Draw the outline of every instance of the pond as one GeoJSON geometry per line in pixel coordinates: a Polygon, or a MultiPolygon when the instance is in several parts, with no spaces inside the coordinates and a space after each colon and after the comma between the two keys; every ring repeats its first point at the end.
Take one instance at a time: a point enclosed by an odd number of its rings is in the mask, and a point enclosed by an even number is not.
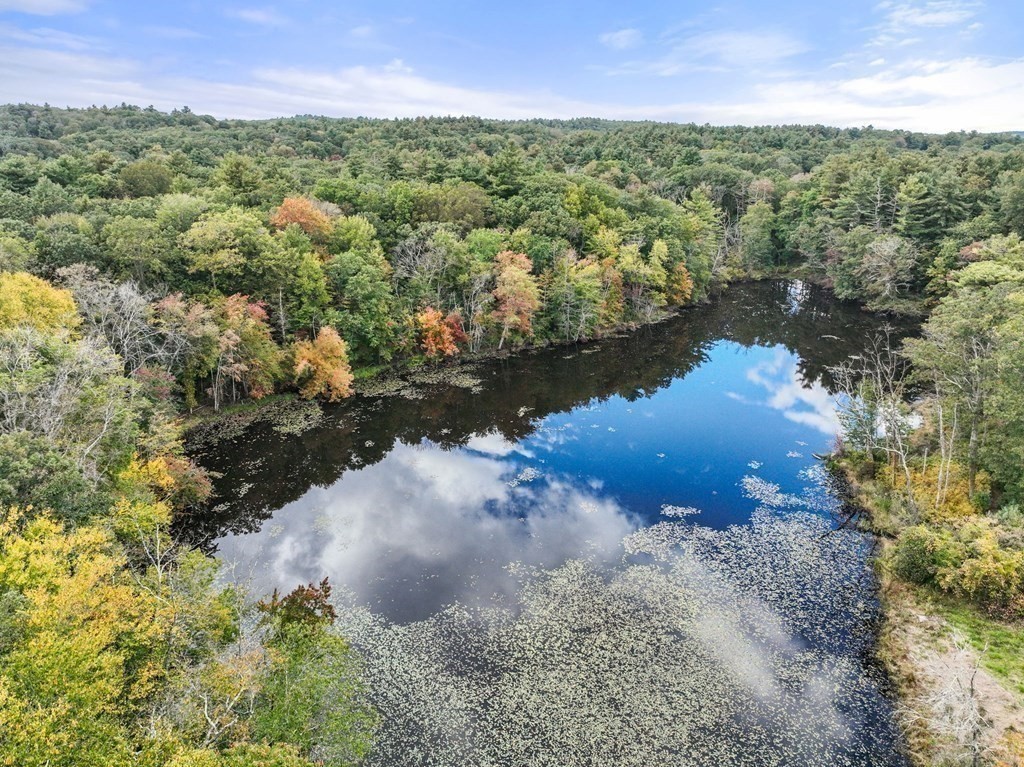
{"type": "Polygon", "coordinates": [[[385,722],[374,764],[904,764],[883,679],[870,659],[876,608],[867,537],[835,527],[841,506],[816,457],[836,443],[838,425],[829,367],[862,350],[883,321],[807,283],[776,281],[734,285],[712,303],[623,337],[572,347],[553,348],[450,370],[413,373],[410,380],[332,407],[293,403],[199,433],[191,449],[205,467],[218,473],[212,507],[178,523],[181,531],[222,558],[229,576],[261,593],[329,578],[348,604],[341,621],[363,654],[385,722]],[[616,649],[596,660],[590,653],[612,636],[616,649]],[[389,690],[399,667],[405,670],[402,692],[389,690]],[[607,661],[606,675],[580,682],[607,661]],[[668,643],[641,651],[655,634],[668,643]],[[590,689],[583,704],[568,689],[590,689]],[[594,707],[582,728],[580,708],[594,707]]]}

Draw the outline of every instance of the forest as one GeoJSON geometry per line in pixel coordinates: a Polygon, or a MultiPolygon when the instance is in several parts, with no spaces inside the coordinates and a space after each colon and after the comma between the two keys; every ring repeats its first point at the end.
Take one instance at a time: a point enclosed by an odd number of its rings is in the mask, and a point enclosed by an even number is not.
{"type": "Polygon", "coordinates": [[[846,393],[841,453],[853,473],[878,492],[874,528],[892,542],[883,564],[902,580],[957,600],[1019,631],[1024,610],[1024,139],[1017,134],[927,133],[815,126],[731,127],[590,120],[496,121],[472,118],[219,120],[183,109],[169,113],[129,106],[77,109],[10,104],[0,108],[0,762],[17,767],[126,764],[177,767],[355,765],[371,751],[378,715],[369,704],[358,656],[333,627],[330,583],[302,585],[287,594],[253,595],[218,578],[216,560],[174,539],[171,521],[209,499],[211,480],[184,452],[184,421],[275,395],[341,401],[377,375],[619,334],[712,299],[733,281],[787,275],[818,283],[870,310],[917,318],[922,331],[899,349],[880,335],[871,354],[833,371],[846,393]]]}

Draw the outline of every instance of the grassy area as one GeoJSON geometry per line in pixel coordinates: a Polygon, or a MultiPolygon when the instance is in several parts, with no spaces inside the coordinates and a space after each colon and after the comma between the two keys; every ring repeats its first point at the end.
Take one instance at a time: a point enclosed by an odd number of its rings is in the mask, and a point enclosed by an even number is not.
{"type": "Polygon", "coordinates": [[[361,367],[353,368],[352,372],[354,380],[358,381],[371,379],[383,373],[391,370],[393,366],[381,364],[382,365],[372,365],[361,367]]]}
{"type": "Polygon", "coordinates": [[[1018,695],[1024,696],[1024,625],[1000,621],[989,616],[969,604],[929,592],[925,598],[934,611],[946,620],[966,637],[974,649],[981,654],[983,667],[1018,695]]]}
{"type": "MultiPolygon", "coordinates": [[[[906,584],[922,607],[944,619],[967,638],[973,648],[982,655],[984,667],[1017,695],[1024,695],[1024,624],[995,619],[973,604],[930,588],[906,584]]],[[[891,494],[871,476],[871,471],[848,459],[835,459],[832,466],[844,472],[855,495],[855,501],[870,512],[865,525],[882,537],[895,537],[906,523],[893,503],[891,494]]]]}

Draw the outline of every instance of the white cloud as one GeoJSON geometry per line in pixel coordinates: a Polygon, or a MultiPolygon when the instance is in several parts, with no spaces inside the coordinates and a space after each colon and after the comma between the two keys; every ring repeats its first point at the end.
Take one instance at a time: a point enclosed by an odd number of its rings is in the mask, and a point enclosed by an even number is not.
{"type": "Polygon", "coordinates": [[[770,396],[764,404],[783,413],[784,417],[791,421],[812,427],[829,436],[837,434],[839,430],[839,422],[833,398],[819,381],[808,384],[801,378],[796,362],[783,350],[777,349],[773,359],[760,362],[745,373],[748,380],[767,389],[770,396]]]}
{"type": "Polygon", "coordinates": [[[973,17],[978,6],[977,2],[963,2],[959,0],[931,0],[930,2],[912,3],[884,4],[887,24],[892,28],[901,29],[916,27],[924,27],[941,28],[963,23],[973,17]]]}
{"type": "Polygon", "coordinates": [[[272,27],[280,27],[288,24],[289,20],[281,15],[276,11],[270,8],[243,8],[230,10],[225,12],[226,16],[259,26],[272,27]]]}
{"type": "Polygon", "coordinates": [[[93,104],[108,103],[118,103],[126,97],[130,101],[144,101],[148,92],[137,85],[129,87],[129,77],[140,74],[138,66],[129,60],[79,53],[0,45],[0,102],[54,103],[85,106],[93,104]]]}
{"type": "Polygon", "coordinates": [[[360,66],[328,71],[299,68],[267,68],[254,71],[247,82],[233,83],[157,75],[136,61],[95,54],[0,44],[0,102],[23,102],[78,106],[127,102],[169,109],[187,104],[195,111],[223,117],[262,118],[310,113],[337,116],[414,117],[424,115],[470,115],[518,119],[535,117],[564,118],[586,116],[725,124],[818,123],[843,126],[868,125],[936,132],[955,130],[1024,130],[1024,58],[1006,61],[983,58],[964,58],[946,61],[923,60],[875,70],[869,75],[846,75],[847,70],[832,70],[817,76],[776,78],[748,90],[725,93],[718,100],[667,100],[660,103],[634,104],[573,99],[546,91],[490,90],[468,87],[421,76],[399,59],[383,67],[360,66]]]}
{"type": "MultiPolygon", "coordinates": [[[[878,47],[902,47],[921,42],[921,37],[917,34],[927,30],[940,30],[951,26],[964,25],[975,16],[980,3],[973,0],[927,0],[923,2],[884,2],[877,5],[875,9],[883,12],[883,21],[875,28],[876,34],[869,44],[878,47]]],[[[980,28],[980,24],[966,25],[966,29],[980,28]]]]}
{"type": "Polygon", "coordinates": [[[350,30],[350,35],[357,38],[365,38],[369,37],[373,34],[374,30],[371,25],[361,25],[350,30]]]}
{"type": "Polygon", "coordinates": [[[643,34],[637,29],[627,28],[616,31],[607,33],[600,35],[599,40],[603,45],[615,50],[624,50],[636,47],[643,41],[643,34]]]}
{"type": "Polygon", "coordinates": [[[833,80],[795,79],[760,86],[756,98],[715,104],[675,105],[656,112],[663,117],[692,108],[698,121],[748,123],[821,123],[848,126],[866,125],[936,132],[974,129],[984,131],[1021,130],[1024,123],[1024,58],[1006,62],[975,58],[966,58],[944,62],[928,61],[891,69],[869,76],[833,80]]]}
{"type": "Polygon", "coordinates": [[[501,440],[473,439],[471,449],[493,448],[487,456],[461,450],[449,451],[429,445],[396,445],[382,461],[359,472],[349,472],[328,488],[311,487],[303,498],[280,509],[258,532],[223,539],[218,543],[221,561],[238,563],[241,573],[250,572],[260,593],[283,583],[305,583],[329,574],[333,582],[351,588],[362,600],[379,604],[387,611],[398,600],[414,611],[428,613],[455,599],[467,604],[494,594],[513,594],[518,580],[508,567],[509,563],[550,567],[585,556],[611,562],[621,557],[620,541],[637,528],[633,516],[613,499],[599,496],[585,486],[556,476],[514,487],[509,482],[521,466],[516,461],[503,461],[501,440]],[[416,504],[409,501],[411,489],[416,491],[416,504]]]}
{"type": "Polygon", "coordinates": [[[769,30],[755,32],[739,31],[710,32],[694,36],[685,40],[682,47],[688,52],[699,57],[716,59],[724,64],[741,66],[776,61],[806,52],[810,48],[807,44],[786,32],[769,30]]]}
{"type": "Polygon", "coordinates": [[[54,15],[81,12],[87,5],[86,0],[0,0],[0,11],[12,11],[36,15],[54,15]]]}

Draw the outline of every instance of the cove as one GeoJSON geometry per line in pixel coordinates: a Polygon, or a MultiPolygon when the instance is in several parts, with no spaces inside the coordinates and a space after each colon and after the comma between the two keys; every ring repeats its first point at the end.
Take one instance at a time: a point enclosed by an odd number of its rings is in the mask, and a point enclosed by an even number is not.
{"type": "Polygon", "coordinates": [[[333,406],[300,406],[286,420],[267,418],[193,442],[193,455],[218,476],[210,508],[178,522],[179,531],[218,554],[229,574],[259,593],[328,578],[345,596],[342,624],[367,658],[367,671],[386,719],[374,764],[534,763],[591,763],[595,755],[618,764],[904,764],[884,681],[870,660],[876,604],[867,537],[835,526],[840,504],[814,455],[830,451],[839,432],[829,367],[862,350],[883,321],[811,285],[782,280],[735,285],[713,302],[627,336],[573,347],[552,348],[461,368],[452,376],[421,373],[417,383],[333,406]],[[579,711],[592,704],[605,733],[594,742],[580,736],[579,711]],[[565,689],[584,688],[592,700],[559,707],[562,672],[578,664],[565,689]],[[653,716],[648,729],[617,731],[626,711],[634,722],[653,716]],[[590,653],[614,636],[608,669],[590,653]],[[535,658],[525,649],[524,626],[542,639],[535,658]],[[635,689],[627,680],[655,667],[660,672],[635,689]],[[408,677],[401,693],[389,689],[398,668],[408,677]]]}

